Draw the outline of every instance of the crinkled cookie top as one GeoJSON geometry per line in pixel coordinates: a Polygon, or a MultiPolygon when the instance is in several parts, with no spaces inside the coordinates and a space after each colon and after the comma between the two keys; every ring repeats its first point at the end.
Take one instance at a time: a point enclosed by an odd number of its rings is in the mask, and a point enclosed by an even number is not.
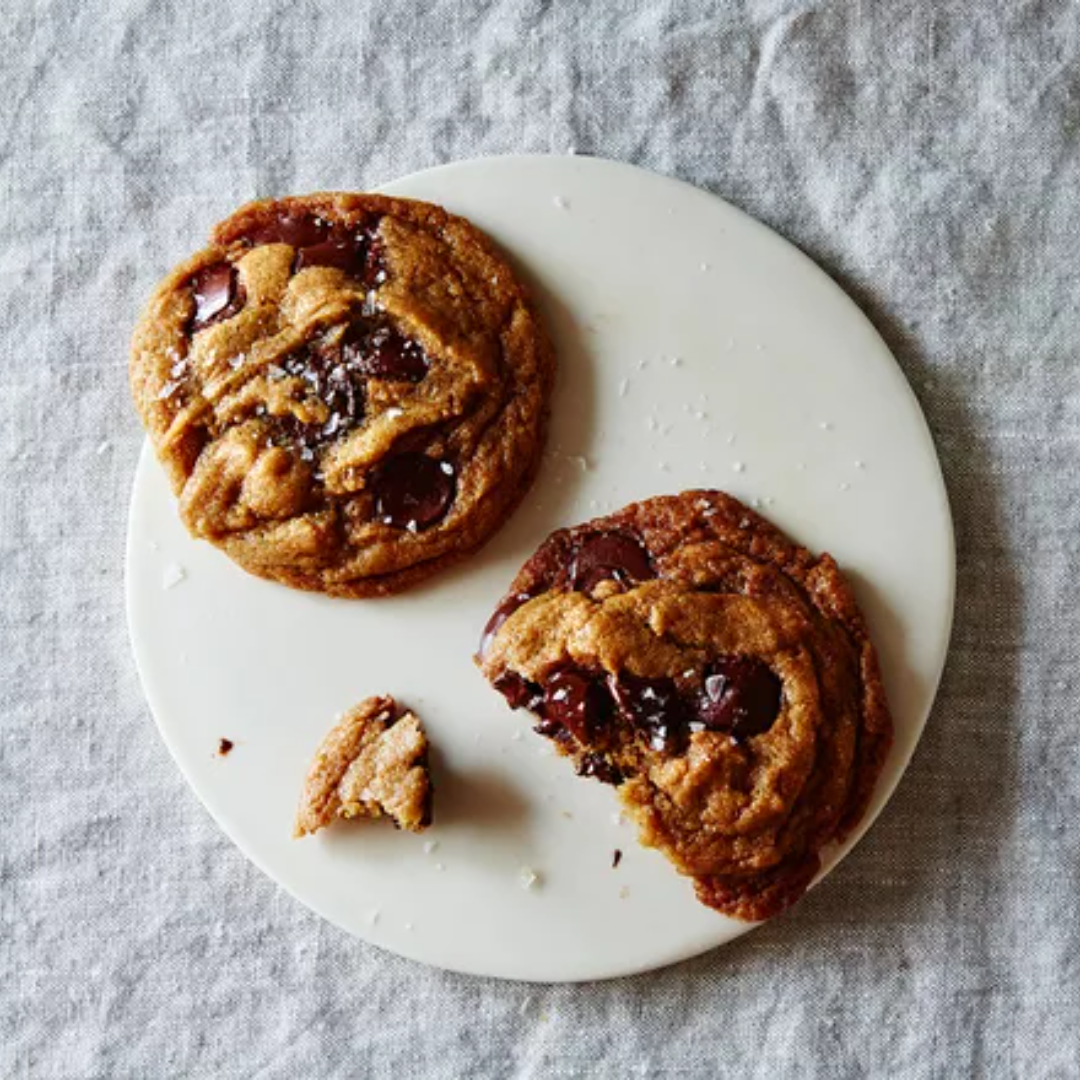
{"type": "Polygon", "coordinates": [[[520,502],[539,462],[554,365],[552,351],[524,288],[490,242],[470,223],[429,204],[370,195],[326,194],[249,204],[214,229],[211,245],[169,274],[154,294],[135,332],[130,372],[134,400],[180,501],[181,516],[192,534],[213,541],[250,572],[296,586],[350,597],[397,591],[477,547],[520,502]]]}

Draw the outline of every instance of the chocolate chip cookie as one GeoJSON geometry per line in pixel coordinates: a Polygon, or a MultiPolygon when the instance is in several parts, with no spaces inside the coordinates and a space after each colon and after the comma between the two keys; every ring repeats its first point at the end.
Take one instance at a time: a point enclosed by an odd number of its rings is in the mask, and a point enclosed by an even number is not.
{"type": "Polygon", "coordinates": [[[400,708],[392,697],[371,697],[352,708],[324,738],[312,762],[300,802],[294,833],[296,837],[312,834],[337,819],[390,817],[397,827],[418,833],[431,824],[433,790],[428,769],[429,744],[420,721],[414,714],[400,708]]]}
{"type": "Polygon", "coordinates": [[[524,496],[540,460],[555,358],[528,293],[490,241],[470,223],[428,203],[370,195],[332,193],[251,203],[214,228],[210,245],[170,273],[156,290],[135,331],[129,372],[134,400],[179,501],[181,517],[192,535],[212,541],[249,572],[300,588],[355,598],[400,591],[476,548],[502,523],[524,496]]]}
{"type": "Polygon", "coordinates": [[[749,920],[770,918],[801,897],[819,868],[821,848],[842,839],[860,822],[891,744],[892,726],[873,645],[848,584],[830,555],[814,556],[736,500],[718,491],[692,491],[633,504],[615,514],[552,535],[523,567],[487,625],[477,660],[485,676],[513,707],[529,709],[539,718],[535,729],[575,763],[578,773],[614,785],[644,844],[658,849],[693,882],[700,901],[726,914],[749,920]]]}

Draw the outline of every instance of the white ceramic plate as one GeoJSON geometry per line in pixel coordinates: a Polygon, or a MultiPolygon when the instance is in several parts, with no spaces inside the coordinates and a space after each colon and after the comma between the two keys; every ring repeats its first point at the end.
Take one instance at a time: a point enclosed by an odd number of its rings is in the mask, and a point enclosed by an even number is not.
{"type": "Polygon", "coordinates": [[[789,243],[711,194],[626,165],[586,158],[518,157],[472,161],[430,170],[385,186],[387,192],[439,202],[490,232],[535,285],[561,359],[549,451],[535,489],[512,520],[478,556],[409,594],[385,600],[348,602],[295,592],[249,577],[207,544],[191,541],[178,521],[173,498],[148,448],[139,463],[131,509],[127,574],[129,622],[139,670],[161,733],[191,786],[233,841],[269,875],[321,915],[374,944],[419,961],[470,973],[545,981],[594,979],[642,971],[712,949],[749,929],[702,907],[660,856],[638,848],[609,788],[579,779],[480,678],[470,659],[482,626],[520,564],[550,532],[650,495],[712,485],[753,502],[802,544],[831,551],[850,573],[880,649],[898,736],[866,823],[891,794],[921,733],[944,662],[953,608],[954,546],[945,489],[923,416],[897,365],[867,320],[831,280],[789,243]],[[295,805],[312,751],[338,712],[364,696],[389,691],[421,712],[436,748],[436,825],[422,837],[363,823],[335,828],[300,842],[290,838],[295,805]],[[235,741],[231,755],[215,755],[220,736],[235,741]],[[520,877],[532,870],[539,880],[526,890],[520,877]]]}

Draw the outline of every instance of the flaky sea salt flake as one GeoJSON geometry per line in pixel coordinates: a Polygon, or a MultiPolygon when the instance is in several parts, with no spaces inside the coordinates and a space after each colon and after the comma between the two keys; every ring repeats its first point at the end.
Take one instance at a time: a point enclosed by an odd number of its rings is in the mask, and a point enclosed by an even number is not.
{"type": "Polygon", "coordinates": [[[174,562],[167,565],[163,571],[162,584],[162,589],[167,590],[172,589],[184,581],[187,577],[187,573],[184,567],[174,562]]]}
{"type": "Polygon", "coordinates": [[[540,875],[533,868],[526,866],[521,866],[518,872],[518,880],[521,888],[526,891],[531,889],[540,883],[540,875]]]}

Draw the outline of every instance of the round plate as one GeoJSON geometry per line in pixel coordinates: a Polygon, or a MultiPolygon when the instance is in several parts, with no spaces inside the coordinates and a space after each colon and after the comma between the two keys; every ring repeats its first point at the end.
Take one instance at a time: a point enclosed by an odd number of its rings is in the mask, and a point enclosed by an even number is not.
{"type": "Polygon", "coordinates": [[[947,648],[953,604],[954,546],[944,485],[924,417],[894,360],[868,321],[831,280],[790,244],[713,195],[630,166],[590,158],[512,157],[464,162],[406,177],[382,190],[442,204],[488,231],[532,282],[558,349],[560,366],[548,455],[527,502],[483,551],[409,594],[382,600],[342,601],[297,592],[250,577],[210,546],[186,535],[165,479],[147,448],[139,463],[131,508],[127,571],[129,621],[139,671],[160,731],[188,781],[230,838],[262,869],[315,911],[367,941],[419,961],[470,973],[547,982],[622,976],[686,958],[726,942],[750,928],[697,904],[690,885],[657,854],[638,847],[609,787],[579,779],[484,682],[470,661],[482,626],[521,563],[551,531],[655,494],[715,486],[751,502],[808,548],[833,552],[852,579],[877,643],[898,731],[866,824],[879,812],[907,764],[931,706],[947,648]],[[299,842],[291,837],[294,810],[312,752],[338,712],[374,693],[391,693],[420,712],[435,748],[436,825],[420,837],[381,824],[348,823],[299,842]],[[222,736],[236,744],[227,757],[216,754],[222,736]]]}

